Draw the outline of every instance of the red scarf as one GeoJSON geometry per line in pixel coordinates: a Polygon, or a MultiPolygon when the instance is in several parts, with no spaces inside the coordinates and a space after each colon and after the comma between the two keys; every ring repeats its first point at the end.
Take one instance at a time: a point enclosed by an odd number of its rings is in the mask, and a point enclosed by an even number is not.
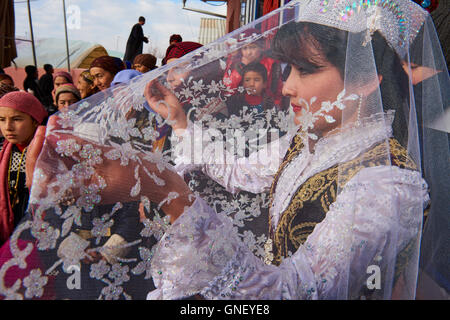
{"type": "Polygon", "coordinates": [[[8,176],[9,162],[12,151],[13,144],[12,144],[5,140],[1,151],[0,152],[0,244],[2,244],[8,240],[14,229],[14,213],[13,213],[10,201],[8,181],[8,176]]]}

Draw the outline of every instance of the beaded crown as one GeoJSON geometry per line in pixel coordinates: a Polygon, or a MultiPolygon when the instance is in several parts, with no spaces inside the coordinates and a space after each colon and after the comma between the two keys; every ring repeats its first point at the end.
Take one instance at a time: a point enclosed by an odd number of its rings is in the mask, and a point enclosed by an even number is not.
{"type": "Polygon", "coordinates": [[[368,35],[378,30],[386,39],[401,57],[404,56],[409,46],[419,31],[426,18],[428,13],[415,3],[409,0],[325,0],[319,1],[303,0],[299,0],[301,3],[299,10],[297,21],[305,21],[327,25],[332,27],[351,32],[361,32],[367,29],[368,35]]]}

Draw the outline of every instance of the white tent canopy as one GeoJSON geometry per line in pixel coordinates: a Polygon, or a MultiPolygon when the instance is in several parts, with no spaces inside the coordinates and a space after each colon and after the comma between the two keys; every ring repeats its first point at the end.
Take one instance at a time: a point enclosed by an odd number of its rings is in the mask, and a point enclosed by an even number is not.
{"type": "MultiPolygon", "coordinates": [[[[64,39],[48,38],[41,39],[35,40],[36,62],[38,67],[41,67],[45,64],[50,64],[55,68],[67,68],[67,53],[64,39]]],[[[79,40],[69,41],[69,46],[70,68],[89,68],[90,62],[97,57],[109,54],[103,46],[79,40]]],[[[33,55],[31,43],[29,41],[17,40],[16,41],[18,56],[14,61],[19,68],[34,64],[33,59],[33,55]]],[[[114,52],[114,56],[121,58],[120,53],[114,52]]]]}

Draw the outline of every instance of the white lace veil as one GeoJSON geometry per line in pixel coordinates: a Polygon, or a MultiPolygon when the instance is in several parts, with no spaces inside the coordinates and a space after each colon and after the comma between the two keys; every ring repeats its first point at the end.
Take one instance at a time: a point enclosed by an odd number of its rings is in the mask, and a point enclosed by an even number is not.
{"type": "MultiPolygon", "coordinates": [[[[0,297],[8,299],[143,299],[155,288],[151,272],[156,245],[170,224],[161,207],[169,204],[181,194],[167,190],[166,172],[175,172],[172,166],[178,155],[171,149],[179,142],[168,128],[173,122],[151,110],[144,96],[148,82],[155,80],[173,93],[189,119],[188,128],[202,128],[204,142],[193,141],[185,166],[224,165],[222,151],[232,144],[233,155],[249,158],[268,144],[288,136],[292,141],[288,156],[298,138],[304,139],[303,148],[316,157],[316,168],[312,163],[309,178],[326,171],[335,175],[325,184],[311,185],[312,193],[326,187],[334,197],[345,196],[349,228],[336,233],[349,254],[357,250],[356,261],[332,255],[322,257],[324,264],[333,262],[345,271],[331,277],[335,290],[325,298],[346,299],[414,299],[416,295],[425,298],[449,293],[448,261],[449,177],[448,108],[450,90],[448,72],[434,27],[428,13],[409,0],[305,0],[295,1],[175,61],[133,79],[127,84],[114,87],[83,100],[50,118],[44,145],[36,166],[27,214],[1,251],[0,282],[0,297]],[[331,97],[334,87],[319,91],[310,90],[295,103],[304,108],[295,126],[294,112],[283,84],[297,69],[305,79],[322,71],[326,62],[336,68],[343,86],[331,97]],[[249,97],[243,79],[248,72],[242,58],[244,50],[252,45],[260,48],[259,64],[267,71],[262,98],[249,97]],[[410,192],[399,205],[397,184],[386,182],[381,192],[365,199],[364,186],[353,180],[379,167],[387,168],[392,180],[410,185],[410,192]],[[358,203],[374,201],[374,209],[382,202],[386,214],[372,228],[383,244],[381,252],[360,241],[358,225],[365,222],[363,217],[377,213],[360,211],[358,203]],[[205,154],[212,162],[206,164],[201,151],[210,142],[224,141],[222,150],[217,149],[218,157],[205,154]],[[420,175],[427,182],[430,199],[427,203],[420,175]],[[88,251],[101,258],[86,263],[88,251]],[[289,135],[298,129],[297,138],[289,135]],[[409,173],[400,175],[399,168],[409,173]],[[162,149],[154,147],[159,141],[162,149]]],[[[266,235],[276,242],[277,225],[283,218],[276,201],[270,204],[270,222],[266,235]]],[[[270,155],[278,159],[281,167],[289,160],[285,150],[270,155]]],[[[325,215],[335,198],[319,206],[325,215]]],[[[289,252],[279,252],[281,260],[287,258],[296,250],[289,252]]],[[[250,176],[244,187],[254,193],[250,176]]],[[[162,92],[153,85],[150,95],[157,96],[162,92]]],[[[264,169],[265,165],[257,161],[251,165],[264,169]]]]}

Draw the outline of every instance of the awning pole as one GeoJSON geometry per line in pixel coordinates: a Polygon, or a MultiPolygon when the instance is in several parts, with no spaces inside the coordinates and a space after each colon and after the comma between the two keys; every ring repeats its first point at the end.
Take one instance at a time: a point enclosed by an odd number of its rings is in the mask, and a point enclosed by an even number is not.
{"type": "Polygon", "coordinates": [[[32,23],[31,13],[30,4],[30,0],[27,0],[28,13],[30,29],[31,37],[32,49],[33,57],[33,61],[36,68],[37,68],[36,54],[35,49],[34,39],[32,23]]]}
{"type": "Polygon", "coordinates": [[[67,60],[68,72],[70,72],[70,59],[69,50],[68,37],[67,28],[66,15],[65,0],[63,0],[63,6],[64,18],[65,34],[66,48],[67,56],[67,60]]]}

